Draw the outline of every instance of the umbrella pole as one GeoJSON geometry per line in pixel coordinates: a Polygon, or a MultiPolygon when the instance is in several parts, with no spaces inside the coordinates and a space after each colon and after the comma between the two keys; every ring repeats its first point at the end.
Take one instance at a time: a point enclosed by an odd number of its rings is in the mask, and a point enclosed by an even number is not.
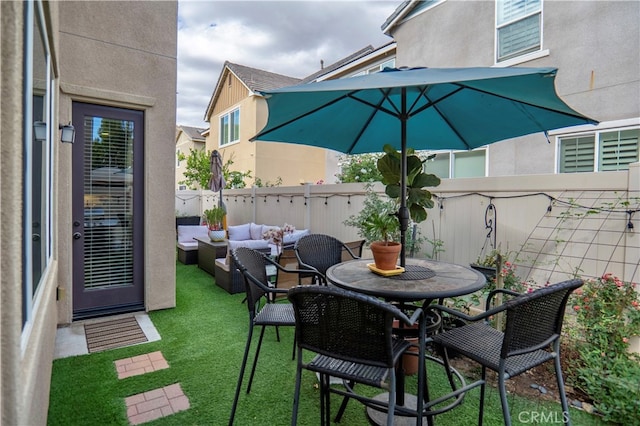
{"type": "Polygon", "coordinates": [[[401,93],[401,106],[402,110],[400,115],[401,127],[401,188],[400,205],[398,215],[400,226],[401,243],[400,266],[404,268],[406,264],[406,233],[408,226],[409,218],[409,214],[406,203],[406,197],[407,193],[406,184],[407,162],[407,148],[406,144],[407,134],[407,125],[406,88],[402,88],[401,93]]]}

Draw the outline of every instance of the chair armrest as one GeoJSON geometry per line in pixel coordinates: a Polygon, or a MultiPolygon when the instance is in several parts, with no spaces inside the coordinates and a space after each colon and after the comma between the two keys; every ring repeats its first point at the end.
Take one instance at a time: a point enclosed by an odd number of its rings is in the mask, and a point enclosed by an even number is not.
{"type": "Polygon", "coordinates": [[[353,252],[349,246],[344,243],[342,243],[343,249],[345,249],[348,254],[354,259],[360,259],[360,256],[359,256],[354,253],[353,252]]]}
{"type": "Polygon", "coordinates": [[[501,312],[507,308],[504,304],[488,310],[480,314],[474,316],[470,316],[461,312],[443,305],[429,305],[428,309],[433,310],[444,312],[469,322],[475,322],[486,319],[495,314],[501,312]]]}

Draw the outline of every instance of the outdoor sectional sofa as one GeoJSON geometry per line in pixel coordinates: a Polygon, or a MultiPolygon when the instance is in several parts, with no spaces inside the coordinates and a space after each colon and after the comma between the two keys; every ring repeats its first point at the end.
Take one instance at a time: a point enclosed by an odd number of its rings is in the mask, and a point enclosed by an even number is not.
{"type": "MultiPolygon", "coordinates": [[[[273,228],[279,228],[279,226],[250,223],[228,227],[228,250],[226,258],[216,258],[215,265],[215,278],[216,284],[231,294],[242,292],[245,290],[243,280],[240,272],[235,265],[229,251],[239,247],[246,247],[261,251],[266,254],[275,253],[276,246],[263,238],[263,234],[267,231],[273,228]]],[[[301,237],[310,233],[308,229],[296,230],[291,234],[284,236],[284,248],[293,248],[294,243],[301,237]]]]}
{"type": "Polygon", "coordinates": [[[184,264],[194,264],[198,263],[198,243],[194,238],[198,237],[201,238],[208,238],[208,227],[205,225],[177,225],[177,240],[178,260],[184,264]]]}

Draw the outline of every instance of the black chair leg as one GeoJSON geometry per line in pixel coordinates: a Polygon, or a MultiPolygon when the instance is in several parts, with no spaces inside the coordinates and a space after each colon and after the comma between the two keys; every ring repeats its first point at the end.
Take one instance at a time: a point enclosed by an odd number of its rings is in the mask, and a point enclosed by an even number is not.
{"type": "Polygon", "coordinates": [[[563,420],[565,425],[571,425],[569,414],[569,409],[565,390],[560,361],[559,348],[559,343],[557,348],[554,348],[556,355],[554,361],[555,367],[556,377],[561,404],[563,411],[563,420]]]}
{"type": "Polygon", "coordinates": [[[262,326],[259,339],[258,344],[253,362],[252,368],[248,384],[246,393],[249,394],[251,389],[252,383],[254,376],[260,351],[263,338],[265,330],[265,326],[262,326]]]}
{"type": "MultiPolygon", "coordinates": [[[[337,413],[334,419],[335,424],[336,423],[340,422],[341,418],[345,411],[348,403],[350,399],[349,397],[345,395],[337,413]]],[[[348,389],[353,389],[355,386],[355,382],[352,381],[348,382],[348,389]]]]}
{"type": "Polygon", "coordinates": [[[232,409],[229,422],[229,426],[233,425],[236,410],[245,370],[252,339],[253,328],[250,324],[249,331],[244,353],[240,371],[235,393],[232,409]]]}
{"type": "Polygon", "coordinates": [[[483,382],[481,385],[480,390],[479,416],[478,422],[478,426],[482,426],[483,422],[484,401],[485,397],[486,375],[486,367],[482,366],[481,378],[483,382]]]}
{"type": "Polygon", "coordinates": [[[504,374],[502,372],[498,372],[498,384],[502,408],[503,412],[504,424],[506,426],[511,426],[511,421],[508,403],[506,391],[504,374]]]}
{"type": "MultiPolygon", "coordinates": [[[[293,408],[292,413],[291,426],[297,426],[297,418],[299,401],[301,384],[301,376],[302,370],[301,365],[299,360],[296,371],[295,389],[294,393],[293,408]]],[[[301,350],[298,355],[300,361],[302,356],[301,350]]]]}

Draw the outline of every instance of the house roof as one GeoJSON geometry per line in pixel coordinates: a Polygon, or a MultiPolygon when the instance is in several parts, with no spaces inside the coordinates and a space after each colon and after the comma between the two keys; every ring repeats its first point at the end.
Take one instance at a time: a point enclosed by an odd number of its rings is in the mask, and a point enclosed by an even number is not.
{"type": "Polygon", "coordinates": [[[181,125],[177,127],[177,132],[176,139],[180,132],[180,131],[184,132],[190,139],[196,142],[205,142],[205,137],[201,134],[208,129],[181,125]]]}
{"type": "Polygon", "coordinates": [[[223,68],[220,74],[210,101],[205,114],[204,120],[207,121],[219,96],[222,89],[221,82],[224,82],[229,72],[233,73],[249,91],[254,93],[262,91],[271,90],[292,85],[298,84],[302,81],[300,79],[245,66],[225,61],[223,68]]]}
{"type": "Polygon", "coordinates": [[[335,70],[348,64],[374,51],[374,48],[370,45],[365,47],[344,58],[343,58],[332,64],[328,66],[323,68],[316,72],[304,78],[300,83],[307,83],[312,82],[316,80],[320,77],[335,70]]]}
{"type": "Polygon", "coordinates": [[[366,47],[307,77],[302,80],[302,83],[309,83],[334,78],[336,74],[350,70],[362,70],[362,64],[368,60],[374,59],[382,55],[386,55],[392,52],[395,57],[395,41],[391,41],[386,44],[374,49],[370,45],[366,47]]]}

